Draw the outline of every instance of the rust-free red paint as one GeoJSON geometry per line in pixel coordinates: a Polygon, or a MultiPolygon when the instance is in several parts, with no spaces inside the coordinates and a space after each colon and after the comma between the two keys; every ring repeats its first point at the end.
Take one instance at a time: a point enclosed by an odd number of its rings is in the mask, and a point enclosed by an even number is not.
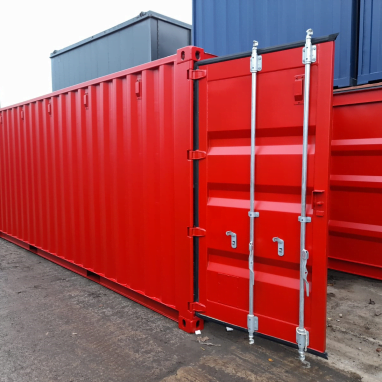
{"type": "MultiPolygon", "coordinates": [[[[203,326],[203,316],[245,329],[248,310],[248,280],[250,129],[251,79],[249,57],[202,65],[198,70],[193,70],[196,61],[211,57],[197,47],[186,47],[173,56],[85,83],[24,103],[0,110],[0,236],[87,277],[177,321],[181,329],[192,332],[203,326]],[[237,248],[233,249],[227,231],[237,233],[237,248]],[[199,138],[193,142],[194,132],[199,138]]],[[[301,96],[304,72],[302,47],[263,53],[263,70],[258,73],[256,160],[256,210],[261,213],[255,224],[255,282],[254,305],[261,334],[295,343],[298,322],[300,214],[301,188],[303,104],[301,96]],[[280,258],[274,236],[285,241],[285,254],[280,258]]],[[[311,76],[308,163],[308,214],[313,220],[307,226],[307,241],[310,296],[305,299],[306,326],[310,334],[310,349],[325,353],[329,173],[334,41],[317,44],[317,61],[312,65],[311,76]]]]}
{"type": "Polygon", "coordinates": [[[187,228],[193,226],[193,211],[192,190],[193,184],[192,161],[186,156],[193,146],[193,83],[188,74],[195,60],[207,58],[202,49],[187,46],[176,55],[59,91],[40,98],[0,110],[0,226],[1,236],[100,283],[177,321],[182,329],[192,332],[203,323],[188,307],[193,300],[193,239],[187,235],[187,228]]]}
{"type": "MultiPolygon", "coordinates": [[[[199,68],[206,71],[206,77],[199,81],[199,150],[207,152],[207,158],[200,161],[199,201],[200,209],[199,226],[206,230],[206,235],[199,239],[200,256],[199,261],[199,301],[205,308],[202,315],[243,328],[247,327],[249,288],[248,253],[249,237],[249,198],[251,87],[250,58],[239,59],[205,65],[199,63],[199,68]],[[230,237],[226,236],[227,230],[237,234],[237,248],[232,248],[230,237]]],[[[261,215],[255,220],[254,261],[255,278],[254,293],[254,314],[259,320],[259,333],[295,343],[299,312],[300,224],[298,220],[301,210],[302,137],[303,106],[299,89],[296,84],[304,74],[301,47],[262,55],[263,69],[258,73],[256,138],[255,209],[261,215]],[[285,241],[285,254],[280,258],[274,236],[285,241]]],[[[307,194],[307,214],[313,221],[307,224],[306,248],[309,252],[308,269],[311,296],[305,298],[305,324],[310,336],[310,348],[319,352],[326,352],[326,311],[329,178],[334,42],[317,44],[317,61],[311,67],[311,74],[307,194]]]]}
{"type": "Polygon", "coordinates": [[[331,149],[331,176],[330,180],[331,188],[329,234],[329,267],[337,270],[374,278],[382,280],[382,86],[374,88],[370,85],[341,92],[335,92],[333,103],[333,137],[331,149]]]}

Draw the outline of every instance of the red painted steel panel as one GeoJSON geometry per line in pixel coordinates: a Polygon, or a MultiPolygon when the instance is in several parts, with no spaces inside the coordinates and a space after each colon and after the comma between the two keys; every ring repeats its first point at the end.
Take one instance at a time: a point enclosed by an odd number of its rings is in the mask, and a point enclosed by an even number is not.
{"type": "MultiPolygon", "coordinates": [[[[199,302],[206,307],[201,314],[246,329],[249,299],[248,247],[249,243],[249,210],[251,86],[250,58],[241,58],[200,66],[208,75],[199,81],[199,106],[200,150],[208,152],[206,159],[200,160],[199,204],[200,208],[199,226],[207,231],[200,239],[199,272],[200,283],[199,302]],[[237,233],[237,248],[233,249],[225,231],[237,233]]],[[[261,215],[255,222],[255,238],[254,247],[255,261],[254,314],[259,317],[259,333],[295,343],[299,311],[300,224],[298,220],[301,210],[302,137],[303,105],[295,101],[295,78],[304,74],[301,48],[263,54],[262,72],[258,72],[256,137],[255,208],[261,215]],[[273,236],[285,240],[285,255],[279,258],[277,244],[272,241],[273,236]]],[[[310,254],[308,262],[308,280],[311,286],[310,296],[305,299],[305,322],[310,335],[310,348],[323,353],[326,347],[326,315],[327,261],[329,172],[334,42],[328,42],[317,45],[317,62],[311,66],[311,76],[307,191],[308,216],[312,217],[312,223],[307,224],[307,249],[310,254]]]]}
{"type": "Polygon", "coordinates": [[[367,87],[355,88],[351,91],[334,94],[333,127],[333,135],[331,155],[331,188],[329,234],[329,267],[337,270],[374,278],[382,280],[382,107],[382,87],[373,88],[367,87]]]}
{"type": "Polygon", "coordinates": [[[193,148],[193,81],[188,74],[195,60],[212,57],[196,47],[187,47],[178,51],[176,55],[59,91],[40,98],[0,110],[0,236],[107,286],[179,322],[180,327],[190,333],[203,324],[189,309],[189,302],[193,302],[193,240],[187,236],[188,228],[193,226],[192,161],[188,159],[187,152],[193,148]]]}

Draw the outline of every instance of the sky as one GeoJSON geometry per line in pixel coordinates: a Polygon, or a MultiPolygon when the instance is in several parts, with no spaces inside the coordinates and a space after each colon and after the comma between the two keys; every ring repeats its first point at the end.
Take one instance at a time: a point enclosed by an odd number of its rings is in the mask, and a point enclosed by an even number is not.
{"type": "Polygon", "coordinates": [[[61,49],[137,16],[142,11],[152,11],[192,24],[192,0],[63,0],[1,0],[0,7],[0,106],[4,107],[34,98],[51,92],[51,65],[49,55],[55,50],[61,49]]]}

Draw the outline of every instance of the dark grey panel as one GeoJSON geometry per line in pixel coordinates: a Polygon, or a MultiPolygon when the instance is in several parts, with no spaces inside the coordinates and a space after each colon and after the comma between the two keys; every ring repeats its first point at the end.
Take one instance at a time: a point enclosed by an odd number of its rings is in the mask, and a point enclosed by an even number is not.
{"type": "Polygon", "coordinates": [[[159,58],[158,55],[158,20],[151,18],[153,19],[150,19],[151,42],[151,60],[155,60],[159,58]]]}
{"type": "Polygon", "coordinates": [[[69,50],[62,54],[52,57],[52,75],[53,91],[57,90],[106,75],[144,63],[151,61],[150,40],[150,30],[149,26],[150,20],[146,19],[127,28],[105,36],[105,37],[77,47],[77,48],[69,50]]]}
{"type": "Polygon", "coordinates": [[[176,53],[177,49],[190,44],[191,26],[177,21],[152,12],[148,12],[141,17],[133,19],[116,27],[51,54],[52,66],[52,87],[54,91],[106,75],[142,64],[163,57],[176,53]]]}
{"type": "Polygon", "coordinates": [[[191,30],[174,25],[164,21],[158,20],[158,47],[157,45],[158,58],[166,57],[176,53],[177,49],[181,48],[185,46],[191,45],[191,30]]]}

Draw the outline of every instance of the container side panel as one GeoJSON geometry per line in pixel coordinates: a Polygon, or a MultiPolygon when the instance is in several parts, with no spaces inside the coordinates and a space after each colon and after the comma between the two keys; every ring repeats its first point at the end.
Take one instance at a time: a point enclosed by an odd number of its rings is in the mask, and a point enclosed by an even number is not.
{"type": "Polygon", "coordinates": [[[357,54],[356,47],[357,19],[358,9],[356,0],[323,0],[317,1],[295,0],[263,1],[239,0],[193,0],[193,44],[202,47],[206,51],[219,56],[249,51],[253,40],[259,41],[259,48],[289,43],[303,39],[308,28],[313,28],[315,37],[340,32],[336,42],[334,81],[334,86],[345,87],[356,83],[356,60],[357,54]]]}
{"type": "Polygon", "coordinates": [[[360,7],[360,20],[359,41],[358,64],[358,84],[364,84],[370,82],[378,81],[382,80],[382,0],[361,0],[360,7]]]}
{"type": "Polygon", "coordinates": [[[192,332],[200,321],[188,307],[192,299],[193,241],[187,234],[187,228],[193,225],[192,182],[192,161],[188,160],[187,151],[192,149],[193,81],[188,78],[188,70],[192,69],[198,51],[202,60],[204,54],[202,49],[187,46],[182,59],[180,54],[59,92],[19,105],[0,110],[0,235],[68,268],[85,275],[174,319],[182,316],[182,329],[192,332]]]}
{"type": "Polygon", "coordinates": [[[331,187],[329,237],[329,267],[338,270],[375,278],[382,280],[382,220],[379,206],[382,202],[382,88],[361,90],[345,93],[334,94],[333,137],[331,151],[331,187]]]}
{"type": "Polygon", "coordinates": [[[153,164],[157,163],[159,159],[159,133],[158,129],[159,125],[159,117],[157,107],[159,107],[158,86],[158,70],[144,71],[142,75],[142,140],[141,150],[143,155],[142,167],[143,179],[143,191],[144,198],[147,202],[140,206],[144,217],[143,222],[143,237],[151,238],[148,240],[143,240],[143,252],[152,254],[153,258],[146,256],[142,258],[143,269],[146,269],[141,282],[147,284],[147,292],[150,296],[155,292],[151,289],[155,287],[157,276],[155,272],[156,267],[160,273],[160,269],[153,259],[158,258],[160,228],[159,213],[159,195],[157,187],[160,183],[160,173],[153,164]],[[158,230],[151,230],[151,227],[155,227],[158,223],[158,230]],[[148,88],[152,88],[152,92],[147,92],[148,88]],[[156,128],[151,130],[151,126],[156,128]]]}
{"type": "MultiPolygon", "coordinates": [[[[129,214],[130,218],[128,226],[130,228],[128,234],[129,240],[128,244],[129,250],[135,253],[143,253],[143,249],[144,239],[142,231],[144,224],[143,205],[135,204],[133,201],[141,199],[139,195],[143,193],[143,177],[142,160],[143,156],[142,147],[142,97],[137,97],[134,92],[134,88],[138,82],[141,87],[141,73],[139,76],[129,77],[129,88],[131,92],[130,97],[130,108],[131,112],[129,120],[129,137],[128,145],[129,161],[127,162],[129,171],[127,181],[134,179],[135,187],[128,190],[128,196],[129,214]],[[140,129],[133,129],[137,124],[140,129]]],[[[133,289],[137,289],[141,288],[140,284],[140,280],[145,274],[145,270],[143,266],[143,256],[129,257],[129,268],[131,271],[131,279],[128,281],[133,289]],[[134,272],[134,269],[143,269],[141,274],[134,272]]]]}
{"type": "Polygon", "coordinates": [[[174,88],[175,84],[174,73],[174,68],[169,65],[164,65],[159,68],[159,81],[158,85],[159,97],[159,137],[158,141],[159,147],[160,174],[159,191],[159,198],[164,202],[160,204],[159,213],[160,225],[167,228],[160,233],[159,242],[159,251],[158,256],[166,261],[161,262],[161,266],[159,278],[169,282],[163,283],[162,298],[164,302],[169,302],[174,301],[176,284],[175,280],[172,276],[175,271],[175,257],[168,254],[175,255],[175,247],[174,243],[175,229],[175,209],[171,202],[175,194],[175,180],[174,176],[175,160],[174,151],[171,149],[175,143],[174,134],[175,126],[173,117],[171,115],[174,108],[174,88]],[[171,206],[169,209],[165,206],[171,206]]]}

